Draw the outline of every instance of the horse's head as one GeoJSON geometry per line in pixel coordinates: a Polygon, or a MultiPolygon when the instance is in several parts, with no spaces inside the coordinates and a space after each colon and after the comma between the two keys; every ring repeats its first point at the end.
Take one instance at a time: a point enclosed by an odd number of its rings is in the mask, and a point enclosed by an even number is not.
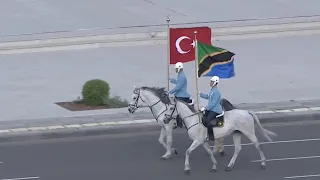
{"type": "Polygon", "coordinates": [[[140,88],[137,88],[135,85],[134,88],[131,102],[128,105],[128,110],[130,113],[134,113],[139,107],[143,107],[147,104],[146,103],[142,98],[141,96],[143,96],[143,95],[140,88]]]}
{"type": "Polygon", "coordinates": [[[168,104],[168,109],[165,113],[165,117],[166,117],[165,123],[168,123],[169,121],[177,116],[176,103],[176,98],[174,97],[169,97],[170,101],[170,104],[168,104]]]}

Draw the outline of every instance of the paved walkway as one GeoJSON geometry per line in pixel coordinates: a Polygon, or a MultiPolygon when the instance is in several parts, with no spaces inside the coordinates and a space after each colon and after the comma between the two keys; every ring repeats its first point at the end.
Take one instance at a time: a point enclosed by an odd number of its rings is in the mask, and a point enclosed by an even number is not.
{"type": "MultiPolygon", "coordinates": [[[[0,99],[3,105],[0,109],[0,121],[23,119],[46,118],[65,116],[83,115],[92,113],[111,112],[109,111],[72,112],[53,104],[56,102],[76,100],[81,94],[81,89],[85,81],[96,78],[101,78],[110,83],[112,95],[119,95],[127,99],[131,99],[133,85],[142,86],[166,86],[166,45],[161,45],[147,46],[108,48],[52,52],[9,55],[0,55],[0,80],[2,84],[0,90],[0,99]]],[[[318,80],[319,75],[318,64],[319,54],[315,53],[320,42],[320,35],[305,36],[229,41],[219,41],[217,45],[228,49],[236,53],[235,65],[236,69],[236,77],[228,80],[221,80],[220,87],[223,96],[235,104],[244,103],[276,102],[280,101],[320,99],[319,93],[320,87],[318,80]]],[[[195,98],[194,63],[185,64],[185,69],[189,82],[189,90],[195,98]]],[[[199,78],[199,90],[203,92],[208,90],[208,78],[199,78]]],[[[171,66],[171,76],[176,77],[171,66]]],[[[201,99],[200,104],[205,105],[205,101],[201,99]]]]}

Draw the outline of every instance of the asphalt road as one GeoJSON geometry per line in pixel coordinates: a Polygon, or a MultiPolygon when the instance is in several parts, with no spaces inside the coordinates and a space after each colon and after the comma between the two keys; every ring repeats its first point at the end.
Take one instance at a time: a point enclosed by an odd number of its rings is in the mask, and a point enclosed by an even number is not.
{"type": "MultiPolygon", "coordinates": [[[[218,166],[218,172],[215,173],[209,172],[211,165],[209,158],[202,147],[195,150],[190,159],[192,171],[190,175],[184,174],[184,153],[190,143],[185,130],[174,133],[174,146],[178,148],[179,154],[174,156],[171,160],[159,160],[164,151],[157,141],[158,137],[158,132],[153,132],[146,134],[128,134],[53,140],[26,142],[19,143],[15,142],[0,144],[0,180],[9,179],[20,180],[16,178],[50,180],[93,180],[97,179],[120,180],[126,180],[128,179],[137,180],[190,179],[206,179],[210,178],[219,179],[256,180],[275,180],[288,179],[293,176],[304,176],[320,174],[320,132],[319,134],[320,124],[299,124],[301,125],[268,126],[267,128],[275,132],[279,135],[275,140],[275,143],[261,145],[268,160],[267,165],[267,170],[260,170],[260,163],[254,161],[259,159],[259,155],[252,145],[244,145],[232,172],[225,172],[224,170],[230,159],[234,148],[230,146],[232,137],[228,137],[225,142],[227,146],[225,147],[226,157],[217,156],[218,166]]],[[[296,179],[316,180],[320,178],[320,175],[314,177],[310,176],[304,178],[292,177],[296,179]]],[[[243,138],[243,143],[248,143],[247,139],[243,138]]],[[[265,142],[259,134],[260,140],[265,142]]]]}

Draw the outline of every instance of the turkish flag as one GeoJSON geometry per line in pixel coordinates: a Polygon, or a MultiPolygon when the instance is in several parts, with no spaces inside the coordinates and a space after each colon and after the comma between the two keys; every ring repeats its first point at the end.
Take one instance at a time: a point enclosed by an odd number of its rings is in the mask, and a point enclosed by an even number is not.
{"type": "Polygon", "coordinates": [[[207,27],[193,27],[191,28],[170,28],[170,64],[174,64],[178,62],[182,62],[183,63],[195,60],[195,43],[194,39],[195,39],[194,31],[197,31],[197,36],[196,34],[197,41],[207,44],[212,45],[211,42],[211,28],[207,27]]]}

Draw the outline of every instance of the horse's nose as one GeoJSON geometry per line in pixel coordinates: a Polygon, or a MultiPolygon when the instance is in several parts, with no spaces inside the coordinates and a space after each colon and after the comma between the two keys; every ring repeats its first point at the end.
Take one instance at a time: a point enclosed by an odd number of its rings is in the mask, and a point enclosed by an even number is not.
{"type": "Polygon", "coordinates": [[[135,111],[130,107],[128,107],[128,109],[129,113],[133,113],[135,111]]]}

